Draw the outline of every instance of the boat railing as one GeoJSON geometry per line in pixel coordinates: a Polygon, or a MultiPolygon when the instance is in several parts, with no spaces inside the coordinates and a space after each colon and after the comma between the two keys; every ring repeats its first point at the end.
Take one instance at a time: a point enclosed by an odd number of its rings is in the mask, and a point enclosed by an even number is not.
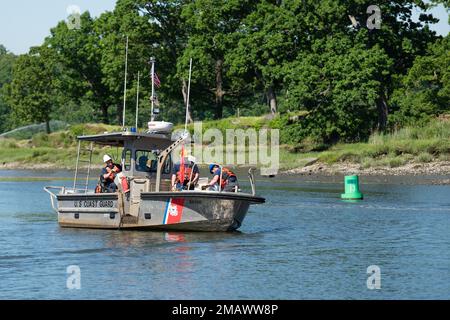
{"type": "Polygon", "coordinates": [[[83,188],[68,188],[64,186],[45,186],[44,189],[50,196],[52,208],[57,212],[58,210],[57,205],[55,205],[57,199],[57,195],[60,194],[64,195],[69,194],[87,194],[86,190],[83,188]],[[59,190],[59,192],[51,191],[53,190],[59,190]]]}
{"type": "Polygon", "coordinates": [[[253,167],[251,167],[250,169],[249,167],[248,174],[252,191],[252,195],[255,196],[256,194],[255,182],[254,175],[253,171],[257,169],[253,167]]]}
{"type": "MultiPolygon", "coordinates": [[[[256,191],[254,175],[253,171],[257,169],[253,167],[251,167],[250,169],[249,167],[248,174],[249,178],[252,192],[253,197],[254,196],[256,195],[256,191]]],[[[222,176],[223,170],[223,166],[219,165],[220,171],[219,185],[218,192],[222,192],[223,191],[221,187],[219,186],[222,186],[223,177],[222,176]]],[[[236,193],[240,191],[240,189],[236,186],[234,190],[236,193]]]]}
{"type": "Polygon", "coordinates": [[[50,196],[51,201],[51,205],[54,211],[58,212],[58,209],[56,204],[55,206],[55,202],[57,199],[57,194],[50,190],[60,190],[59,194],[64,193],[66,188],[63,186],[45,186],[44,189],[50,196]]]}
{"type": "Polygon", "coordinates": [[[88,188],[90,175],[92,160],[93,148],[93,144],[91,141],[87,149],[82,147],[82,142],[80,139],[78,142],[77,155],[77,159],[74,178],[73,187],[74,190],[83,190],[87,194],[88,188]],[[82,172],[83,164],[86,171],[82,172]],[[87,158],[83,159],[82,156],[87,156],[87,158]],[[82,189],[76,187],[82,187],[82,189]]]}
{"type": "Polygon", "coordinates": [[[219,180],[218,191],[220,192],[224,191],[222,190],[223,172],[223,166],[219,165],[220,173],[219,180]]]}

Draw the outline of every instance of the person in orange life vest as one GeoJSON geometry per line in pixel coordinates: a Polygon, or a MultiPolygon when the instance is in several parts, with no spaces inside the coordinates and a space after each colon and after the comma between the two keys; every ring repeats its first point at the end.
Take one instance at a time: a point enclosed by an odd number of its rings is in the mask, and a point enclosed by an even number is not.
{"type": "Polygon", "coordinates": [[[217,191],[221,190],[229,192],[235,192],[236,188],[239,188],[238,184],[237,177],[232,171],[224,167],[220,168],[220,166],[216,164],[210,164],[209,167],[210,173],[213,174],[213,178],[209,183],[209,189],[212,190],[217,191]],[[222,175],[222,181],[220,177],[220,176],[222,175]],[[221,180],[220,189],[219,184],[221,180]]]}
{"type": "Polygon", "coordinates": [[[113,193],[117,191],[117,186],[114,182],[116,175],[122,171],[122,169],[120,165],[113,163],[113,162],[112,158],[108,155],[104,155],[103,158],[104,164],[105,162],[105,167],[103,168],[100,176],[100,180],[104,187],[106,191],[107,192],[109,192],[113,193]]]}
{"type": "Polygon", "coordinates": [[[180,181],[180,173],[181,163],[179,162],[174,165],[172,171],[171,185],[173,191],[194,190],[197,183],[200,175],[198,165],[196,164],[196,160],[194,156],[185,157],[184,170],[184,182],[180,181]]]}

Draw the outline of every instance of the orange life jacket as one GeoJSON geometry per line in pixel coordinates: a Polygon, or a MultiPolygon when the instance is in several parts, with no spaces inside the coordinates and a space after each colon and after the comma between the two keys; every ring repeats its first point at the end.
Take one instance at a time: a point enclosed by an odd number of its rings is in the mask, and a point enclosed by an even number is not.
{"type": "Polygon", "coordinates": [[[113,181],[114,181],[115,178],[117,173],[121,172],[121,171],[115,164],[113,168],[114,169],[110,169],[109,167],[106,168],[109,168],[109,170],[107,169],[108,172],[111,172],[113,170],[115,171],[107,178],[109,179],[113,181]]]}
{"type": "MultiPolygon", "coordinates": [[[[183,183],[188,183],[190,178],[192,180],[194,177],[192,167],[190,166],[185,165],[184,172],[184,179],[183,183]],[[192,172],[192,177],[191,175],[192,172]]],[[[176,174],[176,183],[180,183],[181,182],[179,176],[180,178],[180,174],[181,166],[180,164],[180,168],[179,170],[176,174]]]]}
{"type": "Polygon", "coordinates": [[[228,183],[229,178],[232,177],[236,177],[236,175],[230,170],[228,168],[222,167],[222,176],[221,189],[223,189],[228,183]]]}

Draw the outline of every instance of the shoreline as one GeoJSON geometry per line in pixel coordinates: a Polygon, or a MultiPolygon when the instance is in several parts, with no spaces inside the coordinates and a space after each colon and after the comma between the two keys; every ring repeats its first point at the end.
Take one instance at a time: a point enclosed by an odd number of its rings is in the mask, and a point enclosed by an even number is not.
{"type": "MultiPolygon", "coordinates": [[[[20,162],[9,162],[11,163],[6,163],[0,164],[0,170],[75,170],[75,166],[64,166],[51,163],[27,164],[20,162]]],[[[90,167],[92,168],[90,169],[102,169],[101,165],[94,165],[90,167]]],[[[80,168],[88,168],[84,166],[80,168]]]]}
{"type": "MultiPolygon", "coordinates": [[[[450,161],[433,161],[425,163],[420,163],[410,162],[400,166],[393,167],[385,166],[364,168],[361,164],[347,161],[330,164],[322,163],[324,162],[314,161],[300,167],[291,169],[279,169],[278,175],[300,175],[304,176],[309,175],[332,176],[348,175],[375,176],[450,176],[450,161]]],[[[0,170],[75,170],[75,166],[67,166],[50,163],[35,163],[12,162],[8,163],[0,163],[0,170]]],[[[90,169],[101,169],[103,165],[93,165],[90,169]]],[[[243,169],[248,168],[251,166],[239,166],[236,168],[243,169]]]]}
{"type": "MultiPolygon", "coordinates": [[[[345,175],[357,175],[361,177],[365,184],[379,183],[383,184],[418,185],[450,185],[450,161],[435,161],[427,163],[411,163],[397,167],[387,167],[363,168],[360,164],[348,162],[344,162],[332,164],[327,164],[319,162],[312,163],[298,168],[288,170],[284,169],[279,170],[276,177],[287,182],[300,178],[303,182],[320,183],[342,183],[345,175]]],[[[8,164],[0,164],[0,171],[12,171],[16,170],[33,171],[44,171],[75,171],[74,167],[67,166],[65,167],[50,163],[27,165],[17,162],[13,162],[8,164]]],[[[0,176],[0,182],[8,182],[15,181],[19,182],[34,181],[59,180],[71,180],[73,177],[59,177],[47,176],[45,175],[28,178],[20,177],[0,176]]],[[[236,169],[236,174],[242,174],[242,179],[246,181],[246,169],[249,167],[241,166],[236,169]]],[[[271,179],[268,176],[260,176],[259,169],[256,173],[256,178],[271,179]]],[[[101,170],[102,166],[96,166],[93,169],[101,170]]]]}
{"type": "Polygon", "coordinates": [[[331,164],[327,164],[320,162],[316,162],[306,166],[283,171],[284,174],[292,175],[321,175],[325,176],[346,175],[377,176],[450,176],[450,161],[433,161],[426,163],[420,163],[410,162],[404,165],[395,167],[388,167],[390,166],[364,168],[361,164],[349,162],[342,162],[331,164]]]}

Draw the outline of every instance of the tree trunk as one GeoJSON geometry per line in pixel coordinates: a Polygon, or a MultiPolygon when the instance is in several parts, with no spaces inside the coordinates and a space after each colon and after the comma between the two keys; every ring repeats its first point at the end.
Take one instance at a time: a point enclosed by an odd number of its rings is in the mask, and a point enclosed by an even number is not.
{"type": "Polygon", "coordinates": [[[388,106],[384,94],[377,99],[378,120],[377,130],[379,131],[383,131],[386,129],[388,113],[388,106]]]}
{"type": "Polygon", "coordinates": [[[108,107],[105,105],[101,107],[102,115],[102,120],[104,124],[109,124],[108,111],[108,107]]]}
{"type": "Polygon", "coordinates": [[[217,119],[221,119],[223,115],[223,98],[224,94],[223,87],[223,59],[217,59],[216,62],[215,70],[216,76],[216,89],[215,93],[216,109],[216,117],[217,119]]]}
{"type": "MultiPolygon", "coordinates": [[[[182,82],[182,92],[184,104],[186,106],[187,101],[188,87],[187,81],[183,79],[182,82]]],[[[189,104],[188,117],[188,123],[192,123],[193,122],[191,110],[189,104]]]]}
{"type": "MultiPolygon", "coordinates": [[[[123,122],[123,102],[117,104],[117,124],[118,122],[119,126],[121,126],[123,122]]],[[[126,121],[126,116],[125,119],[126,121]]],[[[125,124],[126,126],[126,123],[125,124]]]]}
{"type": "Polygon", "coordinates": [[[271,110],[272,115],[275,115],[277,111],[277,102],[275,93],[273,89],[273,86],[269,86],[266,93],[268,102],[270,107],[270,112],[271,110]]]}
{"type": "MultiPolygon", "coordinates": [[[[123,101],[122,103],[118,103],[117,106],[117,120],[119,125],[122,125],[123,121],[123,101]]],[[[126,126],[126,123],[125,124],[126,126]]]]}
{"type": "Polygon", "coordinates": [[[50,121],[48,118],[45,123],[46,125],[46,133],[49,134],[51,133],[50,126],[50,121]]]}

